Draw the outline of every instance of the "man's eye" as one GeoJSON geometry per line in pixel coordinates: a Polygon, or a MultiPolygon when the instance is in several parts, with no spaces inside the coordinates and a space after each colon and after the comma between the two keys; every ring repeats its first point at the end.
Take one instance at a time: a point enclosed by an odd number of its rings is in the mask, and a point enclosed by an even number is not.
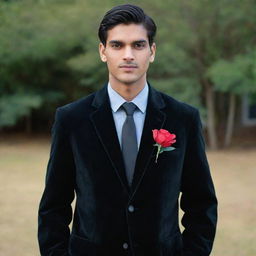
{"type": "Polygon", "coordinates": [[[145,43],[135,43],[134,47],[137,49],[141,49],[145,47],[145,43]]]}
{"type": "Polygon", "coordinates": [[[119,44],[112,44],[111,47],[117,49],[121,48],[121,45],[119,44]]]}

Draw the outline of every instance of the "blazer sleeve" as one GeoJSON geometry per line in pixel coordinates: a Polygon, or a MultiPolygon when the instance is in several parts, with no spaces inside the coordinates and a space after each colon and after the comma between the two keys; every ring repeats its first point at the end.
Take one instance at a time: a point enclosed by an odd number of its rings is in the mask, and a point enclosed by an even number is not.
{"type": "Polygon", "coordinates": [[[210,254],[215,236],[217,219],[217,200],[213,183],[205,151],[205,145],[202,133],[202,126],[198,110],[195,110],[192,120],[190,124],[190,129],[187,140],[188,140],[187,145],[183,171],[181,190],[181,200],[180,202],[181,208],[184,212],[181,222],[185,229],[182,234],[183,244],[183,256],[207,256],[210,254]]]}
{"type": "Polygon", "coordinates": [[[38,238],[41,255],[46,256],[54,255],[55,256],[62,255],[60,256],[68,255],[68,246],[70,233],[69,226],[72,219],[72,209],[71,204],[74,198],[74,174],[75,168],[72,151],[69,138],[69,134],[62,124],[61,111],[57,108],[54,124],[52,130],[52,142],[50,156],[47,168],[45,187],[39,206],[38,223],[38,238]]]}

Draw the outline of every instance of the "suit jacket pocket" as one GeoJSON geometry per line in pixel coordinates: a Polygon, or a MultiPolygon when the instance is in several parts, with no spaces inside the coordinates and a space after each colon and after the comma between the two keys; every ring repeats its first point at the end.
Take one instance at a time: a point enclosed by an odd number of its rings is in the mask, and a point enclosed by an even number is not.
{"type": "Polygon", "coordinates": [[[178,231],[178,232],[170,236],[166,239],[164,241],[162,247],[163,256],[182,256],[182,237],[180,231],[178,231]]]}
{"type": "Polygon", "coordinates": [[[69,252],[70,256],[96,256],[97,254],[97,248],[96,244],[85,238],[72,234],[70,235],[69,248],[69,252]]]}

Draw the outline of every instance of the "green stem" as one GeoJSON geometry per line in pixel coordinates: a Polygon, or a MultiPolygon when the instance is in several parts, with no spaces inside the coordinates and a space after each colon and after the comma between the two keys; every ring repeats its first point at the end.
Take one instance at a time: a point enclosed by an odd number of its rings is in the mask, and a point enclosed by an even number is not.
{"type": "Polygon", "coordinates": [[[157,163],[158,156],[161,149],[161,145],[158,145],[158,150],[157,151],[155,163],[157,163]]]}

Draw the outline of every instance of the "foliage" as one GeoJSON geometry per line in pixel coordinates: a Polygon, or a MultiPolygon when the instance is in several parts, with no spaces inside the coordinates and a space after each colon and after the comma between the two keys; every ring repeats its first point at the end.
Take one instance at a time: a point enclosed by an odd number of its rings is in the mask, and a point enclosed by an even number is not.
{"type": "Polygon", "coordinates": [[[85,15],[89,15],[90,10],[85,2],[82,9],[71,1],[56,1],[52,2],[44,1],[39,2],[31,1],[19,1],[17,2],[11,2],[1,5],[0,32],[0,91],[2,102],[8,102],[8,105],[1,109],[1,117],[4,118],[0,123],[0,127],[14,124],[19,118],[27,114],[29,109],[40,107],[42,104],[47,105],[46,111],[53,112],[57,105],[73,100],[89,91],[93,90],[93,87],[85,88],[80,87],[79,80],[81,75],[68,65],[70,59],[82,53],[86,52],[87,43],[88,39],[86,34],[89,30],[90,23],[83,20],[85,15]],[[9,98],[18,99],[19,91],[28,93],[26,100],[17,101],[13,100],[8,101],[9,98]],[[34,98],[40,99],[40,104],[34,104],[34,98]]]}
{"type": "MultiPolygon", "coordinates": [[[[115,5],[124,3],[120,0],[108,0],[103,2],[98,0],[22,0],[18,1],[0,1],[0,98],[6,105],[0,109],[1,120],[0,127],[13,124],[21,117],[30,113],[33,108],[44,107],[43,112],[50,117],[56,106],[67,103],[87,94],[101,87],[107,78],[107,68],[99,61],[97,31],[99,23],[104,13],[115,5]],[[23,96],[27,96],[26,100],[20,100],[23,96]]],[[[255,77],[256,69],[255,65],[250,66],[253,58],[249,53],[255,46],[256,9],[254,0],[232,0],[232,6],[228,0],[170,1],[143,0],[138,3],[156,22],[158,26],[158,31],[156,39],[157,47],[157,56],[149,71],[149,82],[159,89],[173,96],[179,100],[184,101],[197,107],[205,114],[204,80],[211,79],[216,90],[225,91],[233,91],[239,94],[243,92],[252,90],[251,76],[255,77]],[[244,67],[248,65],[249,71],[244,67]]],[[[42,110],[33,110],[33,115],[41,116],[42,110]]],[[[129,3],[138,4],[137,0],[129,3]]]]}
{"type": "Polygon", "coordinates": [[[226,92],[231,92],[237,94],[241,94],[245,93],[256,92],[256,75],[255,70],[256,62],[255,64],[256,51],[254,52],[243,55],[237,55],[234,59],[230,60],[224,60],[222,59],[216,62],[208,71],[209,76],[213,81],[215,85],[215,89],[219,91],[226,92]]]}
{"type": "Polygon", "coordinates": [[[19,120],[19,118],[24,116],[28,116],[32,108],[37,108],[41,105],[42,101],[42,98],[38,95],[33,95],[23,94],[15,93],[17,94],[8,95],[4,95],[6,96],[0,98],[0,127],[3,126],[12,126],[16,124],[17,120],[19,120]]]}

